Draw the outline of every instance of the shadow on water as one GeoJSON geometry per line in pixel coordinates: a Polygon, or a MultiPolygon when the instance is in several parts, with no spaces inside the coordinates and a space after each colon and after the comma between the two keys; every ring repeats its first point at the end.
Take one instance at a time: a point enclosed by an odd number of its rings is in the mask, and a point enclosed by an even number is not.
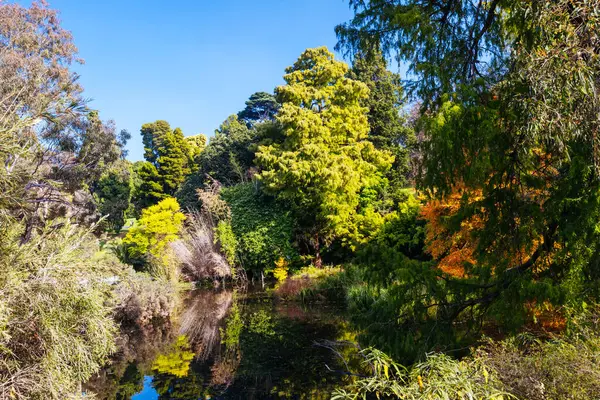
{"type": "Polygon", "coordinates": [[[276,303],[265,291],[252,289],[245,291],[199,289],[191,292],[177,324],[169,329],[132,333],[124,336],[118,353],[111,364],[87,384],[87,390],[97,394],[98,398],[110,400],[193,399],[308,399],[329,398],[333,389],[343,383],[347,377],[342,373],[331,371],[342,371],[346,369],[341,359],[327,348],[315,346],[315,342],[353,339],[339,308],[321,305],[316,309],[307,308],[295,303],[276,303]]]}

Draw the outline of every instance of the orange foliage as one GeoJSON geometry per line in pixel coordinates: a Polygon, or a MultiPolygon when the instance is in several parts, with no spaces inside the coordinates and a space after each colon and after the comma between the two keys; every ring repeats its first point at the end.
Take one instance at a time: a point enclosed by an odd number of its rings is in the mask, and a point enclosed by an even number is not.
{"type": "MultiPolygon", "coordinates": [[[[457,213],[460,208],[464,190],[455,192],[443,201],[433,200],[425,204],[421,211],[421,217],[427,221],[426,236],[426,249],[438,263],[438,268],[450,275],[457,277],[465,277],[465,264],[475,264],[474,251],[477,245],[476,240],[472,234],[474,230],[482,228],[481,218],[474,217],[462,222],[458,232],[450,233],[444,221],[444,217],[449,217],[457,213]]],[[[481,191],[477,193],[471,193],[469,197],[472,201],[478,200],[481,191]]]]}

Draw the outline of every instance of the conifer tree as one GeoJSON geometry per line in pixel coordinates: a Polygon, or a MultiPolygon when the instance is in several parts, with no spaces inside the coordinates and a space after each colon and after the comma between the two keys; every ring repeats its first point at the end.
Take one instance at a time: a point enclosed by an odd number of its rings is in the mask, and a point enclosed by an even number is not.
{"type": "Polygon", "coordinates": [[[320,243],[329,243],[338,238],[348,244],[360,236],[359,225],[369,225],[363,221],[358,223],[364,215],[361,205],[361,193],[379,184],[394,158],[388,152],[379,150],[368,140],[369,127],[366,108],[360,104],[368,97],[369,90],[365,84],[347,77],[348,67],[345,63],[334,60],[334,55],[324,47],[306,50],[292,66],[287,68],[284,78],[287,84],[277,88],[276,92],[282,105],[276,117],[283,130],[285,138],[283,142],[259,147],[255,160],[262,169],[258,177],[264,184],[265,190],[292,204],[301,218],[305,229],[310,235],[316,258],[315,263],[320,266],[320,243]]]}

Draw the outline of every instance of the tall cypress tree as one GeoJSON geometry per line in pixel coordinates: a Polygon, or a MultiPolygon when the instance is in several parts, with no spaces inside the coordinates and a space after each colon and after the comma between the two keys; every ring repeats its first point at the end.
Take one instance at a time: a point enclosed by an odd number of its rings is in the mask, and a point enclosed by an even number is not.
{"type": "Polygon", "coordinates": [[[401,112],[404,104],[404,92],[399,74],[389,71],[385,60],[380,51],[374,50],[369,52],[359,52],[355,58],[349,77],[365,83],[370,90],[368,98],[364,99],[364,104],[368,109],[368,120],[370,128],[368,138],[377,148],[390,151],[396,158],[387,176],[393,186],[405,186],[407,182],[407,176],[409,169],[409,147],[414,140],[414,131],[407,126],[406,119],[401,112]]]}
{"type": "Polygon", "coordinates": [[[167,196],[172,196],[187,176],[191,173],[190,144],[186,140],[180,128],[172,130],[168,122],[160,120],[142,125],[141,131],[144,147],[144,155],[147,165],[140,169],[140,176],[142,183],[138,192],[138,203],[153,204],[158,200],[167,196]],[[147,194],[143,188],[152,189],[147,194]]]}

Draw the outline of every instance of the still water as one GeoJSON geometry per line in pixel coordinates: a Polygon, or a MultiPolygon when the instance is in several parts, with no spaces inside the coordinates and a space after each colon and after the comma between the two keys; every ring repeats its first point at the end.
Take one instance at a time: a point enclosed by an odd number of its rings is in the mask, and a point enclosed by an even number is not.
{"type": "Polygon", "coordinates": [[[221,290],[199,289],[191,292],[185,303],[185,307],[177,323],[168,329],[163,327],[144,334],[132,334],[125,336],[111,365],[87,383],[87,389],[97,394],[100,399],[120,400],[213,399],[310,399],[329,398],[333,389],[344,384],[348,367],[343,360],[352,350],[343,346],[335,352],[328,348],[332,342],[353,341],[354,335],[350,330],[341,310],[331,304],[310,308],[297,303],[277,302],[263,290],[221,290]]]}

